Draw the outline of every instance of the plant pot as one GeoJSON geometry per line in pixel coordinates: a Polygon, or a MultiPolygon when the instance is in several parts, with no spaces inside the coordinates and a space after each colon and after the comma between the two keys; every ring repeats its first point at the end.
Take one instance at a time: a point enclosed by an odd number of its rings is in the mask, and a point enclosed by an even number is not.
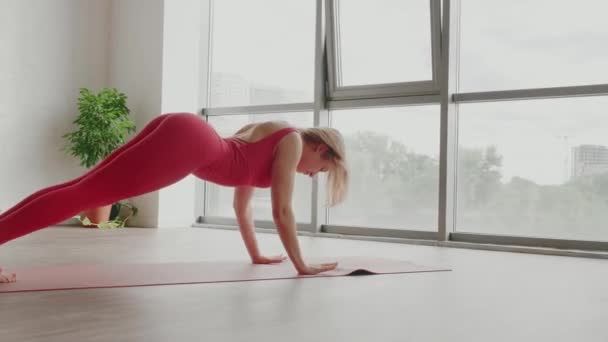
{"type": "Polygon", "coordinates": [[[111,205],[110,218],[109,216],[110,221],[114,220],[119,218],[120,212],[123,205],[119,202],[118,202],[111,205]]]}
{"type": "MultiPolygon", "coordinates": [[[[103,222],[108,222],[110,218],[110,213],[113,205],[107,205],[102,207],[92,208],[84,211],[83,214],[93,223],[97,224],[103,222]]],[[[89,225],[85,227],[96,228],[96,225],[89,225]]]]}

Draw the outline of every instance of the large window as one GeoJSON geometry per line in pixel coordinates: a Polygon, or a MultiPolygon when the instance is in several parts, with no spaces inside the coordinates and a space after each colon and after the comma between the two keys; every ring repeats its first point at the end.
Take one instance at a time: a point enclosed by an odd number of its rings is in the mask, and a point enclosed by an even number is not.
{"type": "Polygon", "coordinates": [[[248,0],[213,0],[211,51],[210,107],[257,105],[297,102],[312,102],[314,67],[315,2],[298,0],[264,0],[263,2],[248,0]]]}
{"type": "Polygon", "coordinates": [[[480,0],[462,0],[461,9],[460,76],[460,92],[567,86],[608,83],[608,26],[604,15],[608,12],[608,2],[601,0],[560,1],[540,0],[531,1],[521,0],[514,0],[503,2],[480,0]]]}
{"type": "MultiPolygon", "coordinates": [[[[209,117],[209,121],[222,136],[229,136],[248,123],[267,121],[287,121],[292,125],[298,127],[308,127],[312,126],[312,115],[309,113],[292,113],[288,114],[268,114],[213,116],[209,117]]],[[[233,200],[234,189],[213,184],[209,184],[207,192],[207,215],[212,217],[235,218],[234,210],[232,206],[233,200]]],[[[312,191],[310,178],[297,174],[296,178],[293,202],[297,222],[310,222],[311,200],[311,195],[312,191]]],[[[272,216],[271,197],[269,189],[256,189],[252,202],[255,219],[262,220],[272,220],[272,216]]]]}
{"type": "Polygon", "coordinates": [[[378,1],[345,0],[337,2],[338,17],[337,28],[338,66],[338,86],[365,85],[426,80],[432,80],[432,60],[430,20],[430,8],[428,0],[382,0],[378,1]]]}
{"type": "Polygon", "coordinates": [[[379,0],[375,1],[349,0],[327,0],[327,7],[330,20],[328,28],[329,96],[333,99],[388,97],[421,94],[439,93],[437,71],[439,62],[440,4],[439,0],[379,0]]]}
{"type": "Polygon", "coordinates": [[[436,230],[437,223],[438,183],[438,175],[439,109],[437,105],[344,110],[331,112],[332,126],[340,130],[344,135],[351,172],[351,177],[349,196],[345,203],[329,211],[329,224],[352,226],[414,230],[436,230]]]}
{"type": "Polygon", "coordinates": [[[459,74],[459,93],[455,97],[458,104],[458,153],[455,230],[459,232],[570,240],[608,241],[608,136],[604,133],[608,127],[606,112],[608,97],[596,96],[608,93],[608,49],[605,43],[608,38],[608,26],[602,23],[608,4],[601,0],[565,1],[510,1],[508,5],[478,0],[462,0],[460,9],[459,74]]]}
{"type": "MultiPolygon", "coordinates": [[[[247,123],[283,119],[296,126],[332,126],[343,133],[351,178],[349,194],[343,204],[324,210],[324,176],[316,182],[298,175],[294,200],[299,229],[314,232],[497,243],[568,248],[608,249],[608,133],[608,26],[603,23],[608,4],[602,0],[560,1],[511,1],[507,3],[479,0],[267,0],[211,0],[212,26],[210,33],[209,105],[204,111],[209,120],[223,135],[230,135],[247,123]]],[[[233,190],[208,184],[206,188],[206,213],[209,223],[235,222],[232,207],[233,190]]],[[[269,190],[257,191],[253,202],[256,220],[272,220],[269,190]]],[[[265,227],[272,227],[272,222],[258,222],[265,227]]]]}
{"type": "Polygon", "coordinates": [[[586,240],[608,239],[608,170],[607,97],[574,98],[480,103],[460,105],[460,129],[458,169],[457,231],[586,240]]]}

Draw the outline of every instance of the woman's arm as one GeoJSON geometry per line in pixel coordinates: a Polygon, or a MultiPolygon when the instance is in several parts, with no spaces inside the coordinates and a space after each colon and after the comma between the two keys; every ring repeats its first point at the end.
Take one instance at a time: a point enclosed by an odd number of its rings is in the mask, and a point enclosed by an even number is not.
{"type": "Polygon", "coordinates": [[[297,237],[296,223],[292,207],[292,200],[294,180],[297,165],[300,159],[302,151],[302,142],[300,137],[295,134],[290,134],[284,138],[278,146],[276,152],[272,170],[272,182],[271,189],[273,218],[283,244],[294,266],[300,274],[314,274],[334,269],[338,263],[333,263],[318,265],[306,265],[302,257],[297,237]]]}
{"type": "Polygon", "coordinates": [[[253,217],[251,203],[251,199],[254,191],[254,187],[238,187],[235,188],[233,205],[237,219],[239,229],[248,252],[254,264],[264,264],[281,262],[287,258],[283,256],[266,257],[260,254],[255,234],[253,217]]]}

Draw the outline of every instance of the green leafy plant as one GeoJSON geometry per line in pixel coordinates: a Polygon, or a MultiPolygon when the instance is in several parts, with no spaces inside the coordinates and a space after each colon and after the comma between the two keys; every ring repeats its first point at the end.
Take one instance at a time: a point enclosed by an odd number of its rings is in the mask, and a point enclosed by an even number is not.
{"type": "Polygon", "coordinates": [[[91,222],[89,218],[85,216],[81,216],[79,215],[73,217],[78,220],[85,226],[96,226],[101,229],[105,229],[124,228],[129,218],[137,215],[138,209],[132,203],[122,202],[123,201],[113,204],[113,211],[115,207],[117,211],[115,215],[116,217],[106,222],[96,223],[91,222]]]}
{"type": "Polygon", "coordinates": [[[79,159],[82,166],[89,168],[95,165],[124,143],[128,134],[135,131],[135,124],[128,116],[130,112],[126,104],[127,96],[114,88],[104,88],[96,95],[86,88],[81,88],[78,101],[79,115],[74,122],[78,129],[63,136],[67,141],[66,151],[79,159]]]}
{"type": "MultiPolygon", "coordinates": [[[[87,168],[93,167],[119,147],[124,144],[128,135],[136,130],[135,124],[129,117],[130,111],[126,104],[127,96],[114,88],[104,88],[96,95],[86,88],[80,88],[78,103],[79,115],[73,122],[78,128],[74,131],[63,135],[67,142],[64,151],[79,159],[81,165],[87,168]]],[[[88,217],[75,216],[86,226],[95,225],[101,228],[116,228],[123,227],[128,219],[137,214],[137,208],[130,204],[119,202],[112,205],[113,212],[109,221],[96,224],[92,224],[88,217]],[[129,214],[121,217],[118,213],[124,208],[128,209],[129,214]]]]}

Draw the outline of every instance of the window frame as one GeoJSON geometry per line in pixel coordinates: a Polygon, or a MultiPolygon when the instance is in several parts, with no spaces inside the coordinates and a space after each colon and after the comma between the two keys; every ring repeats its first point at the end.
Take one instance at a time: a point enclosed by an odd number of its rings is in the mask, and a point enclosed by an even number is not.
{"type": "MultiPolygon", "coordinates": [[[[444,0],[444,29],[442,41],[443,70],[442,113],[446,132],[442,132],[441,137],[444,142],[442,146],[442,158],[446,160],[443,166],[445,175],[440,175],[440,182],[446,183],[439,188],[446,194],[440,198],[442,202],[440,217],[444,222],[440,226],[440,236],[453,243],[506,245],[512,246],[544,248],[567,249],[585,251],[608,251],[608,241],[563,239],[503,234],[487,234],[466,232],[461,229],[456,231],[456,180],[458,136],[458,108],[461,103],[492,102],[543,99],[568,98],[584,96],[595,96],[608,95],[608,84],[596,84],[569,86],[464,92],[458,92],[460,33],[460,22],[461,0],[444,0]]],[[[565,255],[579,255],[575,252],[565,251],[558,254],[565,255]]],[[[551,251],[541,251],[542,254],[557,254],[551,251]]],[[[500,250],[500,246],[495,249],[500,250]]]]}
{"type": "MultiPolygon", "coordinates": [[[[458,93],[461,0],[430,0],[433,76],[433,80],[359,86],[336,87],[337,70],[335,44],[336,0],[316,0],[315,32],[314,83],[314,102],[246,106],[202,108],[201,113],[205,118],[216,115],[257,114],[279,112],[313,111],[313,122],[316,127],[325,127],[330,125],[330,111],[336,109],[432,104],[440,104],[440,115],[438,219],[437,231],[407,230],[327,225],[328,209],[323,206],[325,195],[323,177],[314,177],[312,187],[310,224],[298,224],[300,231],[317,236],[341,236],[372,240],[387,239],[391,241],[441,246],[510,251],[522,251],[544,254],[590,256],[598,257],[598,253],[538,249],[538,247],[587,251],[608,251],[608,241],[571,240],[516,236],[479,234],[456,231],[456,182],[458,134],[458,104],[487,101],[503,101],[545,98],[608,95],[608,84],[599,84],[564,87],[521,89],[458,93]]],[[[205,216],[205,210],[200,210],[196,226],[236,229],[236,220],[227,218],[205,216]]],[[[255,221],[257,227],[264,229],[276,229],[271,221],[255,221]]],[[[197,193],[197,200],[207,203],[204,185],[197,193]]],[[[210,46],[212,27],[208,27],[208,40],[200,42],[210,46]]],[[[210,26],[213,21],[212,9],[214,0],[210,0],[210,26]]],[[[207,82],[212,68],[207,64],[206,74],[207,82]]],[[[208,100],[208,87],[202,97],[208,100]]]]}
{"type": "Polygon", "coordinates": [[[327,39],[328,87],[328,97],[332,100],[348,100],[403,96],[428,95],[435,95],[439,94],[439,81],[438,79],[440,62],[440,37],[441,29],[440,22],[441,18],[440,7],[441,9],[440,0],[429,0],[430,14],[431,45],[432,73],[432,80],[426,80],[392,83],[373,84],[367,85],[343,86],[338,85],[338,76],[341,71],[340,64],[340,52],[337,43],[339,40],[339,0],[326,0],[327,39]]]}

